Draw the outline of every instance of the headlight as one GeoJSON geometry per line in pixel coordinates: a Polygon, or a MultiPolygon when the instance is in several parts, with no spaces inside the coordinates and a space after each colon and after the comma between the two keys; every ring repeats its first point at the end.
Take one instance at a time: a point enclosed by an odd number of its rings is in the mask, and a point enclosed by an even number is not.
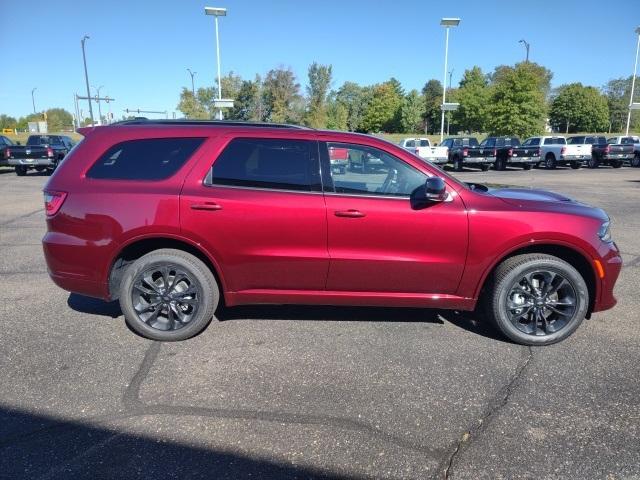
{"type": "Polygon", "coordinates": [[[611,241],[610,222],[611,221],[605,221],[600,227],[598,231],[598,236],[603,242],[607,242],[611,241]]]}

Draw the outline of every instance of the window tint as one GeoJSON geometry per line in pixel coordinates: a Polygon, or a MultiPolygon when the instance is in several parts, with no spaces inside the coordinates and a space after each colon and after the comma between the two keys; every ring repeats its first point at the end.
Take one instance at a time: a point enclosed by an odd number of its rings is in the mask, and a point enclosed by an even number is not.
{"type": "Polygon", "coordinates": [[[405,143],[405,147],[410,148],[414,148],[415,146],[415,140],[410,140],[405,143]]]}
{"type": "Polygon", "coordinates": [[[429,147],[430,145],[430,143],[428,139],[421,139],[419,142],[419,146],[422,147],[429,147]]]}
{"type": "MultiPolygon", "coordinates": [[[[331,167],[331,175],[333,190],[330,186],[327,190],[337,193],[389,196],[408,196],[417,188],[423,185],[426,179],[426,175],[420,172],[401,160],[384,151],[367,146],[338,143],[327,143],[328,150],[335,149],[346,149],[348,160],[346,169],[331,167]]],[[[326,150],[322,150],[324,156],[326,150]]]]}
{"type": "Polygon", "coordinates": [[[552,137],[550,138],[545,138],[544,141],[544,145],[561,144],[566,144],[566,140],[564,138],[558,137],[552,137]]]}
{"type": "Polygon", "coordinates": [[[217,185],[242,186],[248,187],[307,191],[321,191],[320,172],[316,142],[303,140],[238,138],[231,141],[213,164],[209,183],[217,185]]]}
{"type": "Polygon", "coordinates": [[[86,177],[100,179],[149,180],[159,180],[168,178],[178,170],[203,142],[204,138],[159,138],[157,139],[144,139],[128,141],[117,144],[110,148],[91,168],[86,177]]]}
{"type": "Polygon", "coordinates": [[[496,145],[496,139],[491,137],[483,140],[480,144],[480,146],[485,147],[492,147],[496,145]]]}

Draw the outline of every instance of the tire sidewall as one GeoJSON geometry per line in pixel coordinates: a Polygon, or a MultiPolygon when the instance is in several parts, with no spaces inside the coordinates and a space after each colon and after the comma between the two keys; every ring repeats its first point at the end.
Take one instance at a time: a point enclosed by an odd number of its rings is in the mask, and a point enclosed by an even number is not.
{"type": "Polygon", "coordinates": [[[188,258],[168,253],[160,253],[152,252],[138,259],[128,267],[122,278],[119,290],[120,295],[119,302],[127,323],[134,331],[147,338],[162,341],[178,341],[192,337],[204,330],[211,320],[217,306],[219,298],[219,291],[213,275],[203,263],[194,257],[188,258]],[[164,331],[151,327],[138,318],[134,308],[131,296],[134,281],[140,273],[153,267],[168,264],[178,266],[186,271],[192,279],[198,283],[197,287],[201,300],[196,316],[188,324],[177,330],[169,331],[164,331]]]}
{"type": "Polygon", "coordinates": [[[571,335],[581,324],[588,310],[589,300],[587,285],[581,275],[570,265],[563,262],[550,259],[545,261],[534,260],[518,266],[506,275],[496,287],[493,303],[494,317],[501,331],[510,339],[516,342],[531,345],[546,345],[558,342],[571,335]],[[576,293],[578,304],[574,315],[569,324],[559,331],[549,335],[539,336],[530,335],[520,331],[513,325],[503,307],[506,301],[510,288],[517,279],[530,272],[539,270],[546,270],[563,275],[566,279],[570,281],[576,293]]]}

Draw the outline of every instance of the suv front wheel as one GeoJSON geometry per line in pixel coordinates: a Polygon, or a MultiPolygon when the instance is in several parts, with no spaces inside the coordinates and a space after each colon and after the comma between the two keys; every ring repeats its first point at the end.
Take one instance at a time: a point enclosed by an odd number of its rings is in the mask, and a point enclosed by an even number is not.
{"type": "Polygon", "coordinates": [[[142,256],[130,265],[124,273],[120,286],[120,305],[128,325],[135,331],[146,338],[162,341],[177,341],[192,337],[204,330],[212,318],[219,301],[219,289],[215,278],[210,270],[201,260],[190,254],[180,250],[170,249],[159,249],[142,256]]]}
{"type": "Polygon", "coordinates": [[[488,318],[500,332],[513,341],[525,345],[549,345],[560,341],[571,335],[579,326],[585,317],[589,302],[588,288],[583,278],[575,268],[566,262],[554,256],[543,254],[526,254],[512,257],[506,260],[496,269],[492,283],[493,287],[486,302],[488,318]]]}

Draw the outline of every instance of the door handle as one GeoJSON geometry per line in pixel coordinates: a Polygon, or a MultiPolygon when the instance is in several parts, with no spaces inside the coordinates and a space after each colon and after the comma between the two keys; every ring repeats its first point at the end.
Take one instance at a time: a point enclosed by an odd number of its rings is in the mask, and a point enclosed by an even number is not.
{"type": "Polygon", "coordinates": [[[194,210],[205,210],[212,211],[221,210],[222,206],[214,202],[203,202],[205,203],[197,204],[191,204],[190,208],[194,210]]]}
{"type": "Polygon", "coordinates": [[[340,211],[336,211],[334,212],[335,216],[339,217],[354,218],[360,218],[365,217],[366,214],[361,212],[361,211],[353,209],[348,209],[350,210],[340,211]]]}

